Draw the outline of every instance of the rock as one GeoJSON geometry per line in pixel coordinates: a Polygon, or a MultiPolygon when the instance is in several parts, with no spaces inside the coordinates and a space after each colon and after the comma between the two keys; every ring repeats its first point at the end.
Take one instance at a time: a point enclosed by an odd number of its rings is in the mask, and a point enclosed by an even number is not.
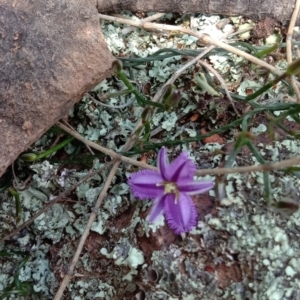
{"type": "Polygon", "coordinates": [[[114,58],[110,53],[101,32],[96,2],[89,0],[55,0],[43,1],[39,0],[21,1],[15,1],[0,0],[0,152],[0,177],[19,154],[25,150],[58,120],[67,115],[70,108],[75,102],[80,100],[83,94],[111,74],[111,66],[114,58]]]}

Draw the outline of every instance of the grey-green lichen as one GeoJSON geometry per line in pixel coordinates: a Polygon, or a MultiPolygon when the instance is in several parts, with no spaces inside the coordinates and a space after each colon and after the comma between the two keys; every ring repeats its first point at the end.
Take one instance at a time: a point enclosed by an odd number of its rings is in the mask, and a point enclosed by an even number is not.
{"type": "MultiPolygon", "coordinates": [[[[98,213],[67,292],[67,299],[131,299],[139,293],[144,293],[145,299],[182,299],[187,300],[208,299],[255,299],[264,300],[299,299],[300,252],[299,237],[300,213],[296,212],[288,217],[268,208],[263,197],[263,178],[261,173],[237,174],[228,175],[225,189],[228,195],[217,205],[216,212],[201,216],[197,226],[186,238],[178,237],[170,241],[165,233],[166,223],[163,215],[152,225],[145,218],[151,202],[137,201],[130,195],[125,181],[132,171],[124,166],[114,178],[112,186],[98,213]],[[231,269],[235,267],[242,273],[236,278],[229,278],[226,284],[221,285],[222,273],[220,267],[231,269]]],[[[45,299],[52,299],[61,279],[67,270],[95,202],[107,178],[107,171],[105,170],[79,186],[66,202],[58,202],[42,215],[27,229],[15,237],[13,246],[31,255],[30,259],[21,270],[19,278],[22,282],[30,282],[34,290],[45,299]]],[[[116,151],[121,151],[123,145],[139,120],[142,108],[135,104],[120,111],[97,106],[87,95],[70,113],[71,118],[76,117],[77,131],[88,139],[102,144],[116,151]]],[[[68,188],[86,175],[88,170],[59,170],[59,165],[46,161],[34,163],[30,168],[34,173],[30,187],[20,192],[22,208],[22,221],[26,221],[45,204],[52,201],[53,197],[68,188]]],[[[140,57],[145,57],[162,48],[183,45],[183,48],[197,49],[197,40],[186,35],[171,35],[164,33],[147,33],[139,29],[131,31],[124,25],[110,24],[101,21],[101,25],[111,51],[116,55],[133,53],[140,57]]],[[[200,132],[199,125],[187,121],[180,127],[179,114],[186,115],[196,109],[203,115],[208,107],[198,108],[204,98],[184,90],[184,100],[186,104],[171,112],[158,112],[151,121],[152,130],[160,126],[163,130],[162,140],[192,137],[200,132]]],[[[145,85],[150,84],[149,93],[151,97],[171,75],[183,65],[181,57],[177,56],[131,69],[137,89],[143,91],[145,85]]],[[[187,150],[200,168],[218,167],[222,159],[222,146],[218,144],[200,144],[194,145],[172,146],[174,157],[182,150],[187,150]]],[[[273,202],[289,199],[298,200],[300,183],[296,177],[278,172],[270,175],[273,202]]],[[[227,84],[235,84],[241,77],[243,69],[235,66],[244,62],[242,58],[232,54],[222,55],[215,54],[209,56],[210,63],[222,74],[226,74],[227,84]]],[[[276,161],[299,155],[299,142],[289,138],[269,145],[258,145],[259,150],[266,160],[276,161]]],[[[178,19],[177,23],[187,22],[192,29],[219,37],[233,28],[230,24],[220,31],[215,25],[221,17],[200,15],[191,16],[186,15],[178,19]]],[[[1,194],[0,213],[1,236],[15,229],[15,199],[6,193],[1,194]]],[[[11,259],[0,260],[0,291],[12,283],[15,270],[24,257],[16,256],[11,259]]],[[[110,78],[97,85],[91,92],[100,97],[105,93],[116,93],[125,87],[121,83],[110,78]]],[[[257,89],[264,83],[254,77],[242,83],[238,92],[244,96],[247,89],[257,89]]],[[[113,106],[126,103],[134,99],[132,95],[108,98],[105,103],[113,106]]],[[[38,151],[51,144],[51,134],[46,134],[32,148],[38,151]]],[[[283,86],[279,85],[267,94],[271,97],[285,92],[283,86]]],[[[264,124],[250,128],[255,136],[266,131],[264,124]]],[[[253,157],[242,158],[242,163],[259,164],[253,157]]],[[[75,143],[67,146],[64,150],[70,155],[76,150],[75,143]]],[[[103,160],[94,160],[95,169],[104,166],[103,160]]],[[[185,81],[179,78],[176,83],[180,88],[185,89],[185,81]]],[[[283,69],[287,66],[281,60],[277,67],[283,69]]],[[[191,81],[193,76],[187,72],[186,81],[191,81]]],[[[209,110],[216,104],[212,100],[209,110]]],[[[222,105],[215,110],[225,109],[222,105]]]]}
{"type": "MultiPolygon", "coordinates": [[[[177,245],[170,245],[164,250],[153,252],[151,258],[152,262],[144,278],[144,282],[150,284],[148,273],[154,271],[157,277],[155,282],[156,288],[146,293],[148,299],[182,299],[186,297],[193,299],[244,299],[269,299],[273,300],[286,299],[297,299],[299,295],[298,291],[300,283],[298,279],[300,270],[299,264],[300,260],[299,251],[300,246],[298,228],[300,224],[300,212],[298,211],[288,217],[268,209],[265,201],[259,173],[249,174],[232,174],[228,176],[227,197],[221,201],[217,215],[206,215],[206,222],[199,221],[197,228],[191,232],[190,236],[177,245]],[[236,265],[237,261],[241,269],[240,282],[233,282],[225,288],[220,288],[218,281],[219,271],[216,267],[225,263],[228,267],[236,265]],[[215,272],[205,270],[207,265],[215,265],[215,272]]],[[[276,176],[272,176],[272,190],[274,197],[273,201],[278,201],[287,196],[294,197],[299,195],[300,187],[300,181],[281,173],[276,176]]],[[[299,147],[296,147],[297,141],[289,140],[289,142],[277,142],[274,146],[269,145],[267,155],[278,153],[272,158],[276,160],[283,153],[289,153],[288,157],[299,153],[299,147]]]]}

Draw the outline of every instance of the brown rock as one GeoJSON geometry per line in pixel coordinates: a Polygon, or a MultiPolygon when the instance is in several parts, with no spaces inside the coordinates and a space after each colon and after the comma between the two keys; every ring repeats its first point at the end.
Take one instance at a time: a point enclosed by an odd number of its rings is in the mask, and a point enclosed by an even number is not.
{"type": "Polygon", "coordinates": [[[1,135],[0,142],[0,176],[21,152],[27,149],[29,145],[36,141],[42,134],[58,120],[66,115],[73,104],[80,99],[85,92],[111,74],[111,65],[114,59],[108,50],[100,29],[98,13],[95,2],[90,0],[78,0],[74,1],[62,0],[41,1],[37,0],[27,1],[14,1],[0,0],[0,120],[0,129],[1,135]]]}

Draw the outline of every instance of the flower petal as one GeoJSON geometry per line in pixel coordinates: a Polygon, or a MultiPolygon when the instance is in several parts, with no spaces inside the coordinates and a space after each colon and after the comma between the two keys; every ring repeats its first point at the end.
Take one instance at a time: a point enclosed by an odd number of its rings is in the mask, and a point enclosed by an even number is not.
{"type": "Polygon", "coordinates": [[[130,179],[129,177],[128,183],[134,196],[141,199],[153,199],[163,194],[164,190],[164,186],[157,186],[157,184],[162,182],[164,180],[163,179],[159,173],[159,172],[152,170],[142,170],[135,173],[131,174],[130,179]]]}
{"type": "Polygon", "coordinates": [[[158,168],[164,181],[168,181],[178,183],[179,181],[183,181],[187,183],[193,180],[194,173],[196,170],[194,163],[188,157],[188,152],[183,152],[169,165],[168,159],[166,155],[166,151],[165,147],[162,147],[158,154],[158,168]]]}
{"type": "Polygon", "coordinates": [[[164,209],[164,203],[165,195],[160,196],[162,197],[157,197],[154,201],[153,205],[149,214],[147,218],[148,221],[151,222],[155,222],[156,219],[163,213],[164,209]]]}
{"type": "Polygon", "coordinates": [[[196,170],[195,164],[194,163],[188,156],[188,152],[184,151],[186,152],[182,152],[169,166],[169,169],[171,173],[170,181],[175,182],[180,185],[180,182],[185,183],[189,183],[187,182],[193,181],[193,177],[196,170]]]}
{"type": "Polygon", "coordinates": [[[179,181],[178,186],[179,191],[185,193],[189,195],[194,195],[206,192],[207,191],[208,191],[214,187],[214,183],[211,181],[196,181],[186,184],[181,184],[179,181]]]}
{"type": "Polygon", "coordinates": [[[164,204],[165,202],[165,215],[169,225],[177,234],[190,231],[197,223],[197,213],[196,208],[192,200],[188,195],[184,193],[180,193],[179,199],[177,199],[177,203],[175,203],[175,198],[174,194],[166,194],[164,204]]]}
{"type": "Polygon", "coordinates": [[[157,161],[157,165],[160,173],[164,181],[168,181],[169,180],[168,176],[165,176],[169,174],[168,173],[169,163],[168,158],[166,154],[166,148],[164,147],[162,147],[158,153],[157,161]]]}

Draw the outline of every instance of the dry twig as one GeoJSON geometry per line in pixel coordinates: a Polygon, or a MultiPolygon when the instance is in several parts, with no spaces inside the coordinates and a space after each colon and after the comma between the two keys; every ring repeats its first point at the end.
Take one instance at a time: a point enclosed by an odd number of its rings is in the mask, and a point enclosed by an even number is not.
{"type": "Polygon", "coordinates": [[[208,53],[216,47],[214,46],[210,46],[197,56],[189,61],[179,69],[173,73],[173,74],[158,92],[154,95],[153,100],[154,101],[156,102],[157,101],[161,98],[164,92],[169,85],[174,83],[177,78],[188,68],[194,64],[208,53]]]}
{"type": "Polygon", "coordinates": [[[216,40],[207,35],[200,37],[200,39],[206,44],[214,45],[216,46],[233,53],[246,59],[252,62],[253,63],[258,65],[268,70],[272,73],[276,75],[280,75],[283,73],[282,72],[269,64],[260,59],[257,58],[241,50],[227,44],[221,41],[216,40]]]}
{"type": "Polygon", "coordinates": [[[180,26],[169,25],[161,24],[146,22],[145,23],[121,18],[118,18],[101,14],[99,14],[100,19],[110,21],[122,23],[127,24],[145,29],[152,29],[180,32],[188,34],[196,37],[206,44],[208,44],[216,46],[233,53],[246,59],[262,67],[263,67],[271,72],[276,75],[281,75],[282,72],[265,62],[245,52],[227,44],[221,41],[213,39],[213,38],[205,34],[201,34],[180,26]]]}
{"type": "Polygon", "coordinates": [[[88,222],[81,237],[75,253],[73,257],[67,273],[64,277],[58,290],[53,300],[57,300],[61,299],[63,292],[71,279],[73,275],[74,270],[86,240],[88,236],[93,223],[97,217],[98,211],[101,205],[109,187],[114,176],[119,166],[120,162],[120,160],[114,160],[114,164],[109,174],[105,184],[90,215],[88,222]]]}
{"type": "MultiPolygon", "coordinates": [[[[123,156],[116,154],[115,155],[113,151],[106,149],[107,154],[109,152],[112,157],[116,156],[114,165],[110,173],[105,186],[98,197],[97,202],[85,228],[84,233],[81,238],[75,254],[70,265],[68,274],[66,274],[61,284],[59,289],[56,294],[54,300],[58,300],[61,299],[64,290],[71,279],[72,275],[80,254],[83,248],[85,241],[88,236],[91,227],[97,215],[97,211],[102,203],[103,199],[104,198],[109,187],[112,179],[121,161],[125,161],[128,162],[128,158],[124,158],[123,156]]],[[[195,172],[195,175],[202,176],[209,174],[213,175],[217,175],[235,173],[240,173],[260,171],[270,171],[278,169],[282,169],[287,167],[294,166],[300,163],[300,156],[280,162],[271,164],[266,164],[262,165],[245,167],[233,168],[228,168],[224,169],[220,168],[204,170],[199,170],[195,172]]],[[[157,169],[155,167],[132,160],[131,159],[130,163],[152,169],[157,169]]],[[[83,142],[88,142],[89,146],[93,147],[99,150],[99,145],[92,142],[88,141],[81,137],[80,140],[83,142]]],[[[128,149],[126,144],[123,148],[128,149]]],[[[75,138],[77,134],[73,135],[74,131],[72,134],[75,138]]],[[[63,129],[62,125],[58,126],[63,129]]],[[[70,129],[67,126],[68,132],[70,129]]],[[[130,141],[127,142],[130,144],[130,141]]]]}
{"type": "Polygon", "coordinates": [[[103,167],[94,171],[90,171],[86,176],[74,185],[53,199],[52,201],[45,204],[43,208],[31,217],[31,218],[7,235],[0,239],[0,243],[2,243],[15,235],[23,229],[28,226],[37,218],[42,214],[50,207],[64,198],[74,190],[80,185],[90,178],[97,174],[106,168],[112,163],[110,162],[103,167]]]}
{"type": "MultiPolygon", "coordinates": [[[[286,37],[286,46],[287,60],[288,64],[291,64],[292,62],[292,37],[294,28],[299,11],[300,4],[300,0],[296,0],[295,6],[294,9],[290,22],[288,30],[286,37]]],[[[298,103],[300,103],[300,92],[298,87],[296,81],[295,75],[292,75],[291,78],[291,83],[295,93],[297,100],[298,103]]]]}
{"type": "MultiPolygon", "coordinates": [[[[153,15],[145,18],[140,21],[141,23],[150,22],[151,22],[160,18],[164,16],[166,14],[164,13],[157,13],[153,15]]],[[[127,27],[123,29],[122,29],[121,33],[124,35],[129,33],[134,30],[134,26],[129,26],[131,27],[127,27]]]]}
{"type": "Polygon", "coordinates": [[[237,115],[237,116],[241,117],[234,104],[234,102],[229,92],[228,91],[226,84],[224,80],[216,70],[209,65],[209,64],[202,60],[199,60],[199,63],[209,70],[211,72],[214,74],[221,84],[221,85],[225,91],[226,94],[231,103],[234,110],[237,115]]]}
{"type": "MultiPolygon", "coordinates": [[[[275,170],[282,169],[300,164],[300,156],[296,156],[296,157],[282,161],[274,163],[264,164],[254,166],[250,166],[230,168],[221,168],[209,169],[197,170],[194,174],[198,176],[215,175],[222,175],[236,173],[259,172],[267,171],[271,171],[275,170]]],[[[153,166],[135,160],[118,154],[97,144],[87,140],[76,132],[74,132],[64,125],[60,124],[59,127],[67,132],[73,136],[77,139],[84,143],[88,143],[89,146],[106,154],[114,158],[124,162],[129,163],[138,167],[148,169],[157,170],[157,168],[153,166]],[[102,151],[103,148],[105,149],[105,152],[102,151]]]]}
{"type": "MultiPolygon", "coordinates": [[[[78,140],[94,149],[99,151],[113,158],[114,159],[137,166],[143,168],[146,166],[142,163],[128,157],[123,156],[118,154],[117,153],[102,146],[86,139],[82,136],[76,131],[71,129],[65,125],[59,122],[56,125],[60,128],[74,137],[78,140]]],[[[149,165],[150,169],[157,169],[154,167],[149,165]]]]}
{"type": "MultiPolygon", "coordinates": [[[[61,299],[63,292],[71,279],[78,260],[93,223],[97,215],[97,211],[101,205],[113,178],[122,160],[123,161],[141,167],[155,169],[157,168],[148,165],[120,155],[97,144],[85,139],[79,134],[58,122],[58,126],[84,143],[95,149],[96,149],[114,158],[114,164],[106,183],[99,196],[91,214],[73,258],[69,267],[68,274],[66,274],[55,296],[54,300],[58,300],[61,299]]],[[[179,31],[199,37],[197,38],[203,37],[203,40],[209,43],[212,41],[188,29],[181,27],[159,24],[155,24],[147,22],[137,22],[108,16],[100,15],[100,19],[105,19],[111,21],[115,21],[147,29],[153,29],[179,31]]],[[[279,167],[286,167],[287,162],[293,165],[300,162],[300,156],[291,160],[273,164],[271,165],[267,165],[253,166],[244,168],[226,169],[201,170],[196,172],[197,175],[212,174],[225,174],[238,172],[240,170],[243,172],[272,170],[279,167]]],[[[232,46],[230,51],[242,56],[253,62],[264,66],[265,63],[242,51],[238,54],[232,46]]],[[[138,136],[135,131],[128,140],[123,148],[124,150],[128,150],[135,142],[138,136]]],[[[277,74],[281,73],[277,69],[272,67],[271,72],[277,74]]],[[[138,122],[136,129],[140,127],[141,122],[138,122]]],[[[220,43],[210,43],[215,45],[220,46],[220,43]]],[[[267,63],[265,68],[270,69],[270,67],[267,63]]]]}

